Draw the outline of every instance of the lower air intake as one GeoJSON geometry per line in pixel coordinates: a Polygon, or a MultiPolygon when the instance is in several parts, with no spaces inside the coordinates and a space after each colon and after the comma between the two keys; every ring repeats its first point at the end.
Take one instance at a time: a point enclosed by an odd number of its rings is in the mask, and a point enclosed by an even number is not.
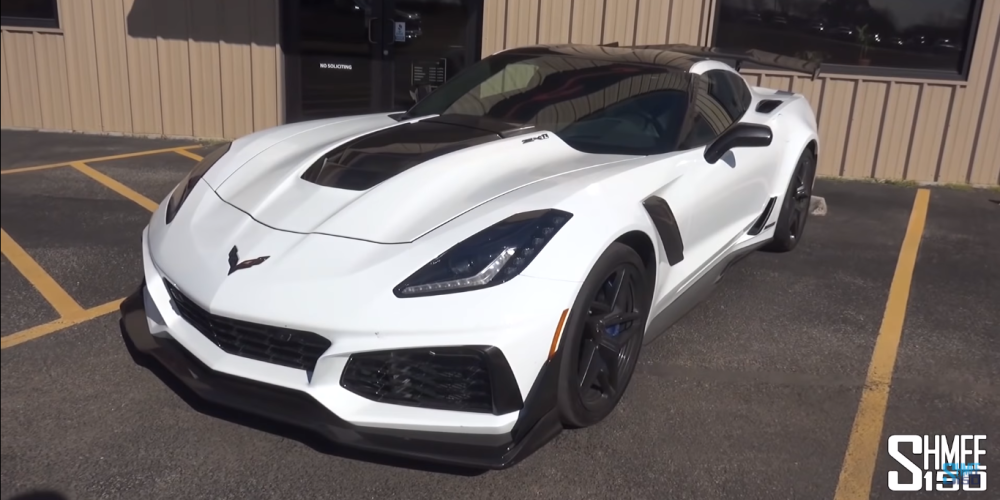
{"type": "Polygon", "coordinates": [[[344,370],[341,380],[342,387],[358,395],[377,402],[435,409],[485,413],[500,415],[519,410],[523,405],[516,381],[503,354],[495,347],[445,347],[359,353],[351,356],[344,370]]]}

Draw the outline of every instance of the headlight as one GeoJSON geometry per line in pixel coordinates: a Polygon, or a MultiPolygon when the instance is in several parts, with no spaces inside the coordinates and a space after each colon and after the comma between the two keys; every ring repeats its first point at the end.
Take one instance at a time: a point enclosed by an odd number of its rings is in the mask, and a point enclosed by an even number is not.
{"type": "Polygon", "coordinates": [[[223,156],[230,150],[231,142],[215,150],[200,161],[184,179],[177,185],[169,198],[165,213],[166,224],[169,224],[174,218],[188,196],[195,186],[206,172],[223,156]]]}
{"type": "Polygon", "coordinates": [[[526,268],[542,249],[569,220],[573,214],[553,209],[516,214],[470,237],[439,256],[409,277],[394,289],[396,296],[401,298],[459,292],[488,287],[503,283],[513,278],[526,268]]]}

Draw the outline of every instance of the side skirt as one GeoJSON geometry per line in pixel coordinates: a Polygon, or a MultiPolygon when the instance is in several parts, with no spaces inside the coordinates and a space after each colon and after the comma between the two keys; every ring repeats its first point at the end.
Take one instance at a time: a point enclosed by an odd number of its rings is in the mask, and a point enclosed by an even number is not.
{"type": "Polygon", "coordinates": [[[649,322],[643,344],[648,344],[660,336],[708,297],[732,266],[767,243],[767,241],[750,245],[734,252],[720,260],[715,264],[685,291],[653,318],[649,322]]]}

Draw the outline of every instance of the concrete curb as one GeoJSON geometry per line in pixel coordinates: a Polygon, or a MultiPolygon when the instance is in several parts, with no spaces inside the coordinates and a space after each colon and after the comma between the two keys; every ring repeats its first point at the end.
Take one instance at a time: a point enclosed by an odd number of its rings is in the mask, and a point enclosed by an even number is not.
{"type": "Polygon", "coordinates": [[[818,216],[825,216],[827,213],[827,204],[825,198],[817,196],[812,196],[810,202],[810,211],[811,215],[818,216]]]}

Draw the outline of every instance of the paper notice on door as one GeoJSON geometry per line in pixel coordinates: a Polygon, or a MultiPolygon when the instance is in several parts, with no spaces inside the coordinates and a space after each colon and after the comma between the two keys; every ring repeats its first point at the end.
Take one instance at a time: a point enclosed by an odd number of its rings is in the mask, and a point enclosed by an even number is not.
{"type": "Polygon", "coordinates": [[[394,42],[406,42],[406,22],[394,22],[394,42]]]}

